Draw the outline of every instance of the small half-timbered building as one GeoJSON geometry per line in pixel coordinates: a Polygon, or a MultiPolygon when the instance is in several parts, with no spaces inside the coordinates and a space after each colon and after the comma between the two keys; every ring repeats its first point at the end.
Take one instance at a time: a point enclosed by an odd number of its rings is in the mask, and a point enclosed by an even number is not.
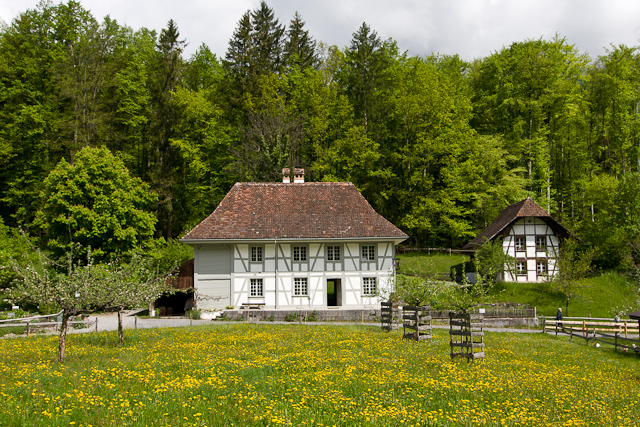
{"type": "Polygon", "coordinates": [[[236,183],[212,214],[184,236],[182,242],[194,247],[194,273],[195,303],[198,309],[213,310],[252,304],[271,309],[320,308],[362,308],[378,306],[380,290],[388,289],[395,274],[395,246],[409,237],[376,212],[352,183],[304,182],[303,170],[296,169],[294,183],[290,182],[287,169],[282,183],[236,183]]]}
{"type": "Polygon", "coordinates": [[[501,279],[508,282],[540,282],[545,281],[556,273],[556,260],[559,255],[559,246],[561,239],[568,235],[568,230],[531,199],[531,197],[506,207],[491,224],[474,239],[466,245],[464,249],[475,249],[486,242],[501,238],[504,252],[515,259],[514,265],[506,265],[501,279]]]}

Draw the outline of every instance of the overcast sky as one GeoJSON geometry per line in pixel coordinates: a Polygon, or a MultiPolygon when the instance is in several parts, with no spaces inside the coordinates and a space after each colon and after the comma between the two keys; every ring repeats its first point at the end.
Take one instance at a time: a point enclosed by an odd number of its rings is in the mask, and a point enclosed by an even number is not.
{"type": "MultiPolygon", "coordinates": [[[[557,32],[582,52],[594,58],[604,53],[609,44],[635,46],[640,44],[640,1],[631,0],[394,0],[270,0],[266,3],[273,9],[280,22],[288,24],[296,11],[300,13],[314,39],[342,48],[349,45],[352,35],[364,21],[383,39],[394,38],[401,50],[413,55],[425,56],[431,53],[456,54],[467,60],[488,56],[513,42],[540,38],[551,39],[557,32]]],[[[260,0],[82,0],[81,4],[100,20],[107,15],[135,29],[143,27],[160,31],[170,19],[176,20],[181,35],[189,44],[185,53],[190,56],[203,42],[220,57],[224,57],[231,36],[242,14],[246,11],[258,7],[260,0]]],[[[39,0],[0,0],[0,18],[8,23],[21,12],[36,6],[39,0]]]]}

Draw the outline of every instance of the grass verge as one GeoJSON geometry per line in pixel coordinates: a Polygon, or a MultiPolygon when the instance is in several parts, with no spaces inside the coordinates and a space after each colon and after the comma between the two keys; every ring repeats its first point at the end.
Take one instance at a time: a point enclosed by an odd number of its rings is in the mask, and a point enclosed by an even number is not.
{"type": "Polygon", "coordinates": [[[435,330],[433,341],[417,343],[403,340],[400,333],[385,333],[374,327],[233,324],[189,328],[128,331],[125,347],[116,347],[116,333],[92,333],[69,336],[67,364],[55,364],[56,337],[0,340],[0,423],[4,426],[114,426],[276,426],[280,425],[349,426],[465,426],[478,424],[487,426],[632,425],[640,418],[640,379],[637,355],[615,353],[610,349],[588,347],[581,343],[539,334],[486,334],[486,363],[450,361],[447,330],[435,330]]]}

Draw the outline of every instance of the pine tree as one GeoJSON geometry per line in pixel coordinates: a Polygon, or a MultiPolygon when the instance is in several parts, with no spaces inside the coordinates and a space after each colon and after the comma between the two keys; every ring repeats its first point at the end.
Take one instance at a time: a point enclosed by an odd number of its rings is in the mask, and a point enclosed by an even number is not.
{"type": "Polygon", "coordinates": [[[284,54],[284,63],[287,68],[297,67],[302,70],[309,67],[317,68],[319,62],[316,51],[316,41],[309,36],[308,30],[304,30],[305,23],[297,11],[290,23],[287,33],[287,39],[284,54]]]}

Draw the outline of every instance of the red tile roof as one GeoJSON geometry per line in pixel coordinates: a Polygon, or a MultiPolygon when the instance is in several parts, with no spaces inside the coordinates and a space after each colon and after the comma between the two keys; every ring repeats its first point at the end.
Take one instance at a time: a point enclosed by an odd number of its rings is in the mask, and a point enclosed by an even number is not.
{"type": "Polygon", "coordinates": [[[463,247],[466,249],[477,247],[494,238],[508,226],[517,220],[524,217],[536,217],[546,219],[556,234],[565,234],[569,231],[558,222],[547,212],[538,205],[528,196],[526,199],[511,205],[504,209],[492,223],[475,238],[463,247]]]}
{"type": "Polygon", "coordinates": [[[182,240],[221,239],[324,239],[349,238],[393,238],[405,240],[408,236],[376,212],[352,183],[306,183],[294,184],[272,183],[236,183],[212,214],[184,236],[182,240]]]}

